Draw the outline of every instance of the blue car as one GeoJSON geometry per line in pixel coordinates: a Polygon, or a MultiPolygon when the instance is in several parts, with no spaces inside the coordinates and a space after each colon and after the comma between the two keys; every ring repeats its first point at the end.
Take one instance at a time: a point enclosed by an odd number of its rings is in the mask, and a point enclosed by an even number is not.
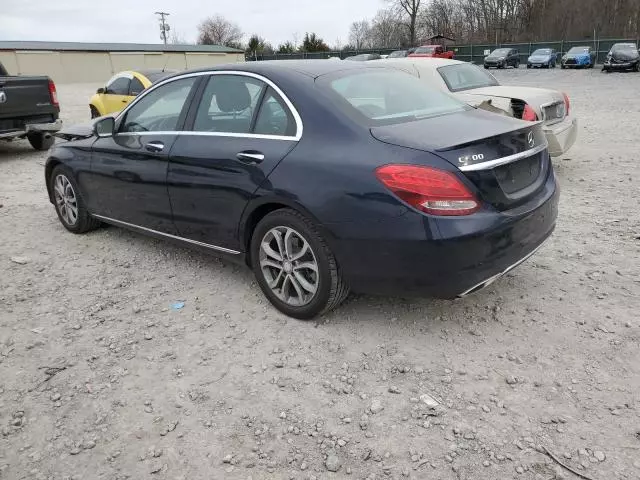
{"type": "Polygon", "coordinates": [[[593,68],[596,60],[596,54],[592,47],[586,46],[578,46],[570,49],[561,59],[561,69],[570,68],[593,68]]]}
{"type": "MultiPolygon", "coordinates": [[[[91,124],[62,131],[46,162],[45,175],[49,197],[63,226],[72,233],[85,233],[107,223],[211,252],[249,266],[265,296],[279,310],[293,318],[308,319],[336,307],[350,292],[418,294],[447,298],[465,296],[489,284],[531,256],[551,234],[556,222],[559,193],[541,122],[526,122],[476,109],[434,89],[426,88],[419,78],[374,62],[287,61],[238,63],[185,72],[164,79],[144,91],[118,115],[98,118],[91,124]]],[[[211,263],[204,270],[217,269],[211,263]]]]}
{"type": "Polygon", "coordinates": [[[555,50],[551,48],[543,48],[535,50],[528,58],[527,63],[527,68],[555,68],[557,61],[557,54],[555,50]]]}

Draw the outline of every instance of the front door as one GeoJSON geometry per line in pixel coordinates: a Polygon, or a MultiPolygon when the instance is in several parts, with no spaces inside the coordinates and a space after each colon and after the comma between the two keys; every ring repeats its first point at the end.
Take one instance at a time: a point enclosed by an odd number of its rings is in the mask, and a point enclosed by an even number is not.
{"type": "Polygon", "coordinates": [[[99,192],[92,197],[89,210],[100,216],[165,233],[175,233],[166,183],[169,153],[182,127],[190,99],[190,94],[198,77],[189,77],[170,82],[151,91],[137,102],[119,118],[114,135],[97,139],[92,148],[91,170],[87,182],[92,192],[99,192]]]}
{"type": "Polygon", "coordinates": [[[243,252],[244,247],[237,237],[239,222],[246,205],[254,193],[280,161],[294,148],[301,133],[301,126],[283,96],[265,80],[237,72],[233,74],[212,74],[199,100],[198,108],[190,113],[185,134],[178,137],[170,154],[168,185],[176,226],[181,236],[211,245],[243,252]]]}

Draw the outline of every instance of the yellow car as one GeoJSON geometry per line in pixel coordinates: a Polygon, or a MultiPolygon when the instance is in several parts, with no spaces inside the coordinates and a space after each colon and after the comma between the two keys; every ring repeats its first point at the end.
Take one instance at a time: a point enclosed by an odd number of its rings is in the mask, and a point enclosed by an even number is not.
{"type": "Polygon", "coordinates": [[[144,70],[121,72],[115,75],[107,82],[106,86],[98,89],[96,94],[91,97],[90,102],[90,106],[91,118],[95,118],[120,111],[126,106],[139,94],[145,89],[162,79],[175,72],[174,70],[146,69],[144,70]]]}

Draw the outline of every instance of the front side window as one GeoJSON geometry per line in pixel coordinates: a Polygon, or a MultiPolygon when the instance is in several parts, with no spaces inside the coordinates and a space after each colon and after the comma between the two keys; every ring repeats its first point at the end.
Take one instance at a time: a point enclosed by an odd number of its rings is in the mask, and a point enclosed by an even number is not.
{"type": "Polygon", "coordinates": [[[212,75],[208,81],[197,111],[193,130],[203,132],[250,133],[252,120],[256,111],[261,95],[266,86],[262,81],[251,77],[239,75],[212,75]]]}
{"type": "Polygon", "coordinates": [[[441,67],[437,69],[442,78],[450,91],[455,92],[479,88],[499,85],[498,81],[491,75],[474,65],[465,63],[441,67]]]}
{"type": "Polygon", "coordinates": [[[407,122],[444,114],[458,112],[468,109],[465,104],[442,92],[425,87],[424,82],[411,75],[401,71],[384,69],[368,69],[364,71],[351,70],[323,76],[317,80],[342,111],[360,123],[373,126],[407,122]]]}
{"type": "Polygon", "coordinates": [[[173,81],[157,88],[145,95],[126,112],[118,132],[141,132],[176,131],[179,119],[188,97],[197,77],[190,77],[173,81]]]}
{"type": "Polygon", "coordinates": [[[113,79],[107,84],[106,89],[106,94],[119,95],[129,95],[129,90],[131,81],[128,77],[120,76],[113,79]]]}

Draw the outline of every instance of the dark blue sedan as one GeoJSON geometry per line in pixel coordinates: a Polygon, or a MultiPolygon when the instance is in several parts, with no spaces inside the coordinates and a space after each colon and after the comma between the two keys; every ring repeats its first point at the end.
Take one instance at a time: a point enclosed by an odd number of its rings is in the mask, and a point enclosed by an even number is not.
{"type": "Polygon", "coordinates": [[[65,229],[84,234],[104,222],[218,253],[251,266],[265,295],[282,313],[305,320],[337,306],[351,291],[404,294],[412,293],[443,298],[462,297],[487,285],[532,255],[553,232],[557,214],[558,191],[541,125],[469,108],[451,97],[428,88],[412,75],[371,62],[312,61],[251,62],[181,73],[161,81],[142,94],[116,117],[102,117],[89,126],[74,127],[59,134],[68,141],[58,143],[50,152],[45,171],[48,194],[65,229]]]}

